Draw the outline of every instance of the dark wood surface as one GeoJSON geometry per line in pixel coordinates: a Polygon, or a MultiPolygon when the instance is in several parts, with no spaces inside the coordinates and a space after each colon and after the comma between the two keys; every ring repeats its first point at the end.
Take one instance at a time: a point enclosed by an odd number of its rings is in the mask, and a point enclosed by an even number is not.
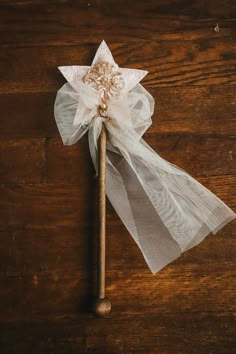
{"type": "Polygon", "coordinates": [[[94,288],[94,202],[95,180],[86,137],[73,146],[63,147],[53,116],[53,106],[56,92],[65,81],[56,68],[60,65],[89,65],[101,40],[105,39],[112,51],[117,62],[122,66],[144,69],[151,73],[142,82],[155,98],[156,104],[153,124],[145,136],[146,141],[163,157],[185,169],[236,210],[236,139],[236,2],[232,0],[169,0],[128,1],[124,0],[96,0],[78,1],[66,0],[4,1],[0,3],[0,185],[0,354],[78,354],[83,353],[118,354],[231,354],[235,352],[235,222],[228,225],[215,236],[211,235],[198,246],[188,252],[154,276],[149,271],[138,248],[109,204],[107,212],[107,293],[114,307],[109,319],[94,318],[90,311],[94,288]],[[214,30],[218,23],[219,31],[214,30]]]}

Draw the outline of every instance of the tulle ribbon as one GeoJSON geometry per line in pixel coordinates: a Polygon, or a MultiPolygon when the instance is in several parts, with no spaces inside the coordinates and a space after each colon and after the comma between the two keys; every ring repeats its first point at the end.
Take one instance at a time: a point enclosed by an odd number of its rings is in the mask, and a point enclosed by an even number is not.
{"type": "Polygon", "coordinates": [[[97,172],[98,156],[98,140],[103,123],[107,131],[106,182],[106,193],[111,203],[131,235],[141,250],[150,270],[155,273],[179,256],[183,252],[198,244],[211,232],[215,233],[228,222],[235,218],[235,213],[215,195],[184,171],[160,157],[141,137],[150,125],[154,107],[153,97],[139,84],[130,91],[119,97],[115,97],[108,103],[107,118],[102,117],[98,112],[98,107],[101,101],[97,91],[80,81],[74,89],[68,82],[58,91],[55,103],[55,116],[58,127],[65,145],[70,145],[75,143],[88,131],[89,145],[94,166],[97,172]]]}

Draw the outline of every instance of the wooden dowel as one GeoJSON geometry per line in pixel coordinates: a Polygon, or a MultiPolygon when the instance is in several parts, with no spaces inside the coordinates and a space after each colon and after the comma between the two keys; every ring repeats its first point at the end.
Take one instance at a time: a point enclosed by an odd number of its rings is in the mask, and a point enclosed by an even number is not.
{"type": "Polygon", "coordinates": [[[99,210],[99,219],[98,242],[98,255],[97,278],[97,299],[95,303],[95,312],[99,317],[104,317],[110,312],[111,308],[111,304],[109,300],[105,296],[105,272],[106,250],[106,129],[103,123],[100,136],[99,143],[99,161],[98,165],[99,179],[99,198],[98,202],[99,210]]]}
{"type": "Polygon", "coordinates": [[[102,128],[99,143],[99,242],[98,249],[99,253],[98,276],[98,296],[100,299],[105,298],[105,263],[106,241],[106,133],[104,125],[102,125],[102,128]]]}

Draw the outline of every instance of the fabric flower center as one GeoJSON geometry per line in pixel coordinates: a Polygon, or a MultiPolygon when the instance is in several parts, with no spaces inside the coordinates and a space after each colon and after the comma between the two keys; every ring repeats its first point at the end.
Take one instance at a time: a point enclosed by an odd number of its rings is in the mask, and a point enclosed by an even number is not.
{"type": "Polygon", "coordinates": [[[85,84],[87,84],[99,91],[101,98],[105,101],[110,99],[111,97],[119,95],[124,86],[124,80],[121,73],[118,71],[119,67],[115,64],[113,65],[107,62],[102,61],[92,66],[88,71],[83,80],[85,84]]]}

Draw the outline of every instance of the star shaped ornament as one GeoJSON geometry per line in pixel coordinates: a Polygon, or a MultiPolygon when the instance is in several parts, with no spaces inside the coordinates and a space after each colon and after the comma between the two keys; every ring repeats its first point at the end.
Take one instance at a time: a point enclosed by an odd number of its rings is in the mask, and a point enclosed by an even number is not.
{"type": "MultiPolygon", "coordinates": [[[[129,91],[136,87],[139,82],[147,75],[148,71],[128,68],[120,68],[113,58],[112,54],[105,41],[102,41],[96,53],[91,66],[79,66],[75,65],[71,66],[60,66],[59,69],[67,81],[73,88],[76,92],[80,93],[84,90],[89,93],[90,96],[94,98],[93,102],[96,101],[97,112],[105,118],[107,108],[114,99],[125,97],[129,91]],[[84,85],[89,86],[85,88],[84,85]]],[[[88,113],[86,109],[95,108],[90,106],[90,102],[87,102],[86,106],[86,99],[85,102],[79,103],[77,113],[74,120],[73,125],[78,125],[81,121],[82,117],[88,113]]],[[[89,101],[89,97],[87,97],[87,101],[89,101]]]]}

